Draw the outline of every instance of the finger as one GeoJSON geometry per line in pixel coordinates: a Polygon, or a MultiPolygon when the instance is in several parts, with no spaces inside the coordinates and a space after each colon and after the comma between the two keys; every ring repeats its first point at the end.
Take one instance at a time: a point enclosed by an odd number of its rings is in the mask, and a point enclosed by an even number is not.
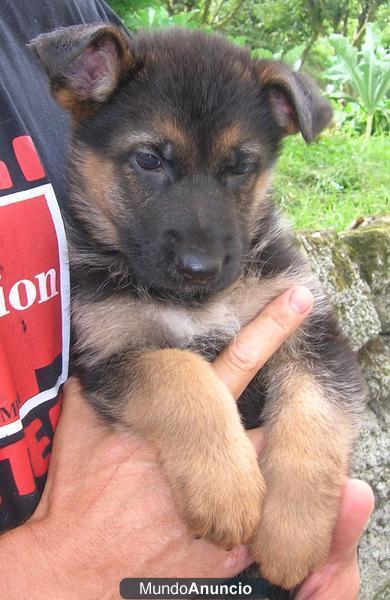
{"type": "Polygon", "coordinates": [[[357,560],[357,546],[364,527],[374,507],[374,500],[371,488],[364,482],[357,480],[349,480],[346,484],[343,491],[338,518],[335,526],[330,554],[327,563],[323,568],[309,576],[295,593],[294,598],[298,600],[326,600],[330,598],[337,600],[356,599],[358,595],[359,583],[359,572],[357,560]]]}
{"type": "Polygon", "coordinates": [[[343,492],[340,509],[335,528],[329,560],[329,562],[342,562],[347,561],[355,556],[358,543],[364,528],[374,508],[374,497],[373,492],[368,484],[360,480],[350,479],[346,484],[343,492]]]}
{"type": "Polygon", "coordinates": [[[313,306],[313,297],[310,291],[302,285],[287,291],[266,306],[252,322],[241,330],[234,341],[226,347],[213,363],[213,367],[218,375],[226,384],[233,396],[237,399],[247,386],[257,372],[290,335],[295,331],[309,314],[313,306]]]}

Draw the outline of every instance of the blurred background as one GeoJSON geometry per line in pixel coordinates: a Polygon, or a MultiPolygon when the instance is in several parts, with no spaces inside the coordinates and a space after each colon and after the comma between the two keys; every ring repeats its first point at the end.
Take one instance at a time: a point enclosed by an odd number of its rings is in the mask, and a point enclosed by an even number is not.
{"type": "Polygon", "coordinates": [[[354,453],[353,474],[369,482],[375,493],[376,509],[360,545],[361,585],[360,600],[390,600],[390,494],[389,490],[390,472],[390,220],[390,97],[390,3],[379,0],[184,0],[107,0],[131,32],[141,29],[180,26],[221,33],[238,45],[247,46],[254,57],[283,60],[294,69],[308,72],[314,77],[334,108],[334,123],[311,145],[307,146],[299,135],[287,137],[275,174],[273,195],[282,212],[294,225],[297,239],[328,294],[344,331],[359,359],[367,385],[370,401],[365,413],[354,453]]]}

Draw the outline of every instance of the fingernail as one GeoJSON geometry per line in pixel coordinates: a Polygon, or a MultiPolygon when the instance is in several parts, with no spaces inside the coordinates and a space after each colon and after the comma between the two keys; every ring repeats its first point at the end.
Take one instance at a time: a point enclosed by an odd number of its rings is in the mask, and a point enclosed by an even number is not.
{"type": "Polygon", "coordinates": [[[292,292],[290,296],[289,303],[294,312],[301,314],[305,312],[312,306],[313,302],[313,297],[311,292],[306,288],[302,286],[297,286],[292,292]]]}

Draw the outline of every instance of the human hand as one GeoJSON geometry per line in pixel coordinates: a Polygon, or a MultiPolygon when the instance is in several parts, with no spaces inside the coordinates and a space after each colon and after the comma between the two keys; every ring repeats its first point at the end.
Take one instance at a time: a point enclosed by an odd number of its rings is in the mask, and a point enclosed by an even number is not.
{"type": "MultiPolygon", "coordinates": [[[[48,479],[41,502],[29,525],[34,536],[62,568],[61,590],[56,590],[57,598],[79,597],[84,593],[96,597],[105,597],[109,588],[114,595],[121,578],[125,576],[209,576],[230,577],[244,569],[252,561],[243,547],[227,552],[202,540],[194,540],[176,511],[169,488],[159,465],[155,451],[143,440],[128,432],[118,433],[104,427],[83,397],[77,383],[74,379],[67,385],[62,414],[56,435],[48,479]]],[[[281,344],[299,325],[310,311],[313,298],[306,296],[306,309],[296,313],[289,306],[290,291],[283,295],[264,309],[259,317],[239,334],[235,342],[220,355],[213,365],[217,373],[226,383],[234,397],[238,397],[257,371],[281,344]],[[258,349],[258,339],[262,339],[262,348],[258,349]]],[[[250,437],[258,448],[263,438],[260,432],[252,432],[250,437]]]]}
{"type": "MultiPolygon", "coordinates": [[[[146,442],[127,432],[120,433],[107,430],[83,398],[76,382],[72,380],[66,389],[63,412],[56,435],[47,484],[40,504],[33,518],[25,525],[3,536],[0,546],[0,556],[6,560],[16,556],[20,575],[13,570],[12,580],[3,579],[4,590],[10,599],[28,595],[31,600],[45,596],[68,599],[84,597],[103,598],[117,598],[119,581],[124,577],[147,576],[230,577],[244,569],[252,561],[244,547],[227,552],[202,540],[195,540],[178,515],[155,452],[146,442]]],[[[296,313],[289,306],[290,290],[264,309],[257,319],[240,333],[235,342],[220,355],[213,366],[234,396],[238,397],[254,375],[278,347],[300,324],[310,311],[313,300],[307,297],[307,307],[296,313]],[[259,338],[263,341],[261,349],[257,347],[259,338]]],[[[249,435],[258,450],[262,446],[262,433],[256,430],[249,435]]]]}

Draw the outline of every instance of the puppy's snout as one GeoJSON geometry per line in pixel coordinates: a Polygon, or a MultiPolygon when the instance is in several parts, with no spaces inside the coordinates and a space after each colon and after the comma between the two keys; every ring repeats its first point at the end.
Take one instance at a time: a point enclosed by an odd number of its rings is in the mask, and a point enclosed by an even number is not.
{"type": "Polygon", "coordinates": [[[162,238],[161,250],[164,263],[169,280],[169,284],[179,290],[183,288],[187,289],[215,291],[225,286],[236,273],[232,252],[232,244],[228,245],[225,230],[221,234],[216,227],[210,227],[207,231],[186,227],[166,230],[162,238]]]}
{"type": "Polygon", "coordinates": [[[189,247],[178,250],[177,248],[175,258],[175,267],[176,273],[188,281],[196,283],[206,283],[215,278],[221,271],[223,263],[223,258],[206,252],[198,248],[189,247]]]}

